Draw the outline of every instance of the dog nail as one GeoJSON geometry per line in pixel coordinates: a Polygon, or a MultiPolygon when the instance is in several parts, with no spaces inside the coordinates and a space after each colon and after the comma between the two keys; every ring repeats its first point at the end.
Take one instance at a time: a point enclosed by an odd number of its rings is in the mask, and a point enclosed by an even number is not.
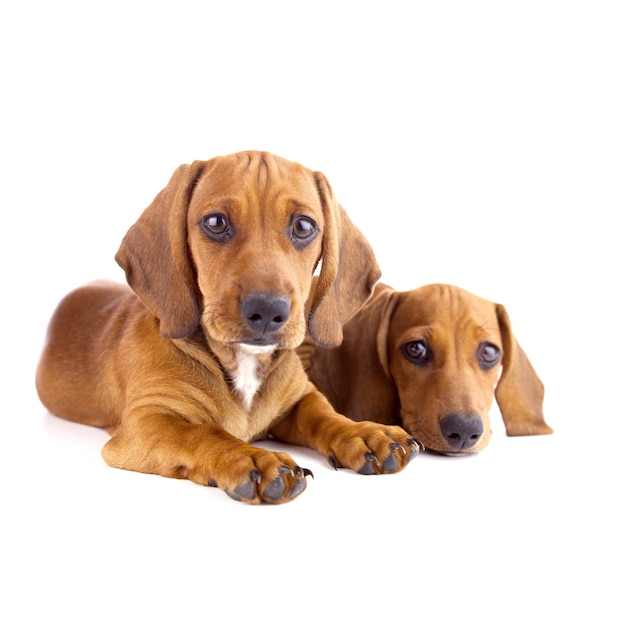
{"type": "Polygon", "coordinates": [[[287,465],[283,465],[281,466],[280,466],[279,470],[281,474],[291,474],[293,473],[290,467],[286,466],[287,465]]]}
{"type": "Polygon", "coordinates": [[[311,478],[314,478],[312,471],[308,469],[299,467],[300,466],[296,466],[295,469],[295,474],[300,476],[305,477],[310,474],[311,478]]]}
{"type": "Polygon", "coordinates": [[[368,475],[372,475],[376,474],[375,466],[373,464],[377,462],[377,458],[372,452],[366,452],[365,455],[366,463],[358,471],[359,474],[368,475]]]}
{"type": "Polygon", "coordinates": [[[407,442],[410,447],[414,448],[418,448],[419,451],[423,451],[425,450],[425,446],[424,445],[421,441],[417,439],[412,437],[412,438],[407,439],[407,442]]]}
{"type": "Polygon", "coordinates": [[[283,494],[285,489],[285,484],[283,478],[279,476],[270,483],[267,488],[263,492],[266,497],[274,501],[279,500],[283,494]]]}
{"type": "Polygon", "coordinates": [[[328,456],[328,462],[336,471],[338,468],[337,462],[334,456],[332,454],[328,456]]]}
{"type": "Polygon", "coordinates": [[[214,479],[210,478],[208,481],[208,486],[213,487],[218,487],[218,485],[216,481],[214,479]]]}

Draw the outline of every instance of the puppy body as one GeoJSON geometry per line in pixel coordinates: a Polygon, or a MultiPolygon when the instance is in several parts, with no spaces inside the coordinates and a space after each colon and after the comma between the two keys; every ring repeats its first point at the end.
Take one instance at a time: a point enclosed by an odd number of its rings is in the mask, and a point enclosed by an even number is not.
{"type": "Polygon", "coordinates": [[[304,491],[306,473],[288,455],[259,449],[249,443],[270,436],[321,451],[333,464],[367,474],[401,470],[418,448],[402,429],[357,423],[335,412],[322,394],[310,383],[294,350],[300,344],[307,328],[318,344],[334,345],[342,340],[342,325],[367,298],[380,273],[371,248],[336,201],[324,176],[268,153],[246,152],[179,167],[170,181],[126,235],[116,256],[130,286],[98,282],[75,290],[61,302],[52,319],[36,378],[40,399],[52,413],[85,424],[106,428],[111,436],[102,453],[111,466],[191,480],[223,488],[232,498],[252,503],[288,501],[304,491]],[[311,292],[311,278],[319,260],[322,268],[311,292]]]}
{"type": "Polygon", "coordinates": [[[160,334],[156,320],[127,285],[94,282],[71,293],[61,302],[52,319],[49,330],[50,342],[45,350],[63,359],[54,363],[53,371],[43,370],[46,360],[42,362],[39,376],[54,384],[41,385],[41,399],[52,413],[74,421],[105,428],[111,435],[117,431],[126,416],[133,421],[141,409],[149,413],[155,400],[158,414],[179,415],[187,423],[212,423],[223,427],[228,433],[247,442],[265,437],[275,418],[288,412],[294,398],[309,393],[308,381],[297,373],[297,364],[292,351],[283,351],[277,356],[248,354],[240,347],[221,346],[214,352],[199,329],[185,340],[166,339],[160,334]],[[234,376],[239,368],[238,360],[254,360],[249,376],[234,376]],[[72,367],[77,360],[81,367],[72,367]],[[242,387],[237,378],[244,378],[242,387]]]}
{"type": "Polygon", "coordinates": [[[543,386],[527,357],[514,337],[506,308],[456,287],[442,284],[429,285],[410,291],[400,292],[380,283],[366,304],[344,327],[344,340],[341,345],[327,350],[313,346],[309,339],[301,351],[303,361],[312,381],[328,398],[336,409],[357,420],[371,419],[382,424],[400,424],[430,451],[450,455],[468,454],[485,448],[490,438],[489,410],[495,395],[509,436],[551,433],[552,429],[545,423],[542,410],[543,386]]]}

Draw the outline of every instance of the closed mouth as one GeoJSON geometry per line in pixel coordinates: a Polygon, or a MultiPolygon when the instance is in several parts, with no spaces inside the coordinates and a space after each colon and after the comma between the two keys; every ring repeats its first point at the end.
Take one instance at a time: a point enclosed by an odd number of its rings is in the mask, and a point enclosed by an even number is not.
{"type": "Polygon", "coordinates": [[[248,353],[253,354],[265,354],[273,352],[277,348],[277,344],[273,343],[266,343],[265,340],[244,340],[236,343],[236,345],[242,350],[248,353]]]}

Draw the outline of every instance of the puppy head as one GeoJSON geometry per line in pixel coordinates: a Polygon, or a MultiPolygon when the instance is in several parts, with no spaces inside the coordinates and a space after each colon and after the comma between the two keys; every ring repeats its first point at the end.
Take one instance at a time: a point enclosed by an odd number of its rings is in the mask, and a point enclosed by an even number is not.
{"type": "Polygon", "coordinates": [[[160,322],[162,335],[172,338],[184,338],[201,324],[210,341],[267,350],[277,348],[290,349],[300,345],[305,333],[305,310],[311,321],[310,330],[317,343],[332,343],[338,341],[342,324],[368,296],[379,273],[372,251],[336,202],[324,177],[296,163],[263,152],[244,152],[179,167],[167,185],[127,233],[115,258],[125,271],[129,284],[160,322]],[[310,300],[311,277],[321,259],[322,269],[311,305],[310,300]],[[359,240],[357,254],[363,261],[351,264],[342,252],[351,248],[359,240]],[[355,297],[347,298],[351,289],[355,297]]]}
{"type": "Polygon", "coordinates": [[[389,367],[399,395],[403,427],[421,441],[429,451],[450,455],[463,455],[481,451],[488,445],[490,438],[489,409],[496,394],[508,434],[536,434],[551,432],[542,415],[542,385],[524,353],[514,338],[504,306],[487,301],[459,288],[447,285],[429,285],[412,291],[400,293],[392,309],[388,339],[389,367]]]}

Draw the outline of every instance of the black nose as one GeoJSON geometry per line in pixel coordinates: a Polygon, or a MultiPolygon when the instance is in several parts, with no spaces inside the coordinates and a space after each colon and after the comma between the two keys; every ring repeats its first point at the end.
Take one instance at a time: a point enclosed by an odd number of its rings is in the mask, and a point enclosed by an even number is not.
{"type": "Polygon", "coordinates": [[[481,418],[477,416],[452,415],[446,417],[441,420],[440,425],[441,431],[451,448],[456,449],[467,449],[473,447],[480,439],[483,433],[483,424],[481,418]]]}
{"type": "Polygon", "coordinates": [[[285,298],[259,294],[254,294],[246,297],[241,304],[241,313],[251,329],[263,333],[275,331],[281,327],[288,320],[290,311],[290,304],[285,298]]]}

